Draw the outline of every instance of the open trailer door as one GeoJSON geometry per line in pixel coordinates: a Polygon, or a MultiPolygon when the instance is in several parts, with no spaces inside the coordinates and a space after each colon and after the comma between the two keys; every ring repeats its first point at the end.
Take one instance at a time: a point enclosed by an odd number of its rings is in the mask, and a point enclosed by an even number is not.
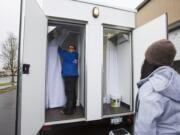
{"type": "Polygon", "coordinates": [[[134,104],[133,111],[135,108],[135,104],[137,92],[138,92],[137,83],[140,79],[140,75],[141,67],[143,63],[145,57],[144,56],[146,50],[151,43],[156,41],[157,40],[163,39],[167,39],[167,16],[168,15],[164,14],[163,15],[138,28],[133,31],[133,106],[134,104]]]}
{"type": "Polygon", "coordinates": [[[20,52],[20,62],[21,66],[19,86],[19,101],[18,124],[18,135],[36,135],[39,131],[43,125],[45,120],[45,74],[46,52],[47,29],[47,20],[45,15],[36,1],[37,0],[23,0],[22,14],[21,23],[21,38],[20,45],[21,43],[20,52]],[[28,70],[29,67],[29,72],[28,70]]]}

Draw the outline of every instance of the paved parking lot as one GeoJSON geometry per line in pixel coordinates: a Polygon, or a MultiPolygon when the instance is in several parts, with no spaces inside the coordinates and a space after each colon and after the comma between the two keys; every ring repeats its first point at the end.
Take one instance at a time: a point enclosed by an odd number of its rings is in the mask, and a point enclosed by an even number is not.
{"type": "Polygon", "coordinates": [[[15,131],[15,125],[16,109],[16,90],[14,90],[12,91],[0,94],[0,135],[14,135],[15,131]]]}

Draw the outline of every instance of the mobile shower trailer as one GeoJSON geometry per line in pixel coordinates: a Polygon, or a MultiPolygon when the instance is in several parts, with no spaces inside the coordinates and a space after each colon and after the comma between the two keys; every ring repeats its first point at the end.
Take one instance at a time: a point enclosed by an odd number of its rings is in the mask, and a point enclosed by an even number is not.
{"type": "Polygon", "coordinates": [[[167,19],[165,14],[138,28],[135,27],[135,19],[136,11],[132,10],[94,3],[88,3],[80,1],[68,0],[43,0],[41,4],[39,4],[34,0],[23,0],[22,6],[20,46],[20,58],[18,100],[18,135],[36,135],[43,126],[47,125],[51,125],[77,122],[84,121],[91,121],[120,116],[126,116],[134,113],[134,107],[137,90],[136,84],[140,77],[140,70],[144,57],[144,53],[149,44],[159,39],[167,38],[167,19]],[[47,69],[48,58],[50,57],[48,53],[49,41],[55,38],[53,32],[56,31],[64,42],[68,44],[68,40],[72,40],[76,42],[79,54],[79,75],[77,93],[77,109],[75,114],[68,116],[60,114],[60,108],[46,108],[45,103],[45,98],[48,93],[46,92],[48,80],[47,69]],[[121,98],[121,106],[113,109],[110,105],[110,99],[112,94],[117,95],[121,98]],[[65,35],[68,30],[69,36],[65,35]]]}

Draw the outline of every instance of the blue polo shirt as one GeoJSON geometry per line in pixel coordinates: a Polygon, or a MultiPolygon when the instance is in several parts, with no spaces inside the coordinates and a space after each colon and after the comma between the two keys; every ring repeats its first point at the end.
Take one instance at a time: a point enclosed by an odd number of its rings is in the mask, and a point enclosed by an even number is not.
{"type": "Polygon", "coordinates": [[[78,54],[75,50],[75,52],[69,52],[60,48],[59,47],[58,52],[59,55],[62,59],[62,75],[63,77],[68,76],[78,76],[78,54]]]}

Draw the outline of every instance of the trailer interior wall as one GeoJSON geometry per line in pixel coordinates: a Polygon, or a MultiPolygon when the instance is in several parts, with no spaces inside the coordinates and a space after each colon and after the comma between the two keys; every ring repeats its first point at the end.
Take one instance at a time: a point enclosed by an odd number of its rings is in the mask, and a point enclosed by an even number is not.
{"type": "Polygon", "coordinates": [[[135,26],[135,12],[133,11],[124,10],[95,5],[68,0],[58,1],[60,0],[44,0],[43,3],[43,8],[45,12],[46,15],[50,17],[55,17],[67,20],[69,20],[73,22],[73,20],[78,21],[83,21],[87,22],[86,27],[86,35],[85,33],[86,39],[86,57],[86,63],[85,61],[86,69],[86,90],[87,88],[86,99],[87,109],[86,111],[87,115],[87,120],[94,120],[101,119],[102,117],[102,99],[102,80],[103,50],[103,28],[102,24],[106,24],[115,26],[119,26],[127,28],[134,28],[135,26]],[[92,15],[92,11],[95,6],[99,7],[100,14],[98,18],[96,20],[92,15]],[[111,17],[114,16],[116,17],[111,17]]]}
{"type": "Polygon", "coordinates": [[[103,117],[109,117],[121,115],[124,113],[130,112],[132,107],[132,62],[131,58],[132,54],[131,49],[131,33],[132,32],[119,29],[114,29],[107,27],[104,26],[104,35],[103,40],[104,38],[104,43],[103,48],[104,46],[103,53],[103,81],[102,85],[103,97],[103,117]],[[119,97],[121,101],[121,103],[120,107],[118,107],[112,108],[110,104],[112,97],[117,97],[117,99],[119,95],[119,97]]]}
{"type": "Polygon", "coordinates": [[[56,123],[69,120],[80,119],[84,118],[85,106],[85,73],[85,63],[84,65],[85,59],[85,54],[84,49],[85,51],[84,36],[84,25],[78,25],[74,24],[66,23],[57,20],[55,21],[49,21],[48,28],[50,31],[48,34],[47,60],[47,67],[46,84],[46,116],[45,121],[46,119],[46,124],[49,123],[54,123],[56,120],[56,123]],[[70,116],[61,113],[66,103],[66,98],[67,100],[63,78],[61,74],[61,60],[58,54],[58,46],[61,46],[62,49],[67,50],[69,42],[70,43],[74,43],[76,46],[78,54],[78,77],[76,93],[77,97],[76,104],[76,110],[74,114],[70,116]]]}

